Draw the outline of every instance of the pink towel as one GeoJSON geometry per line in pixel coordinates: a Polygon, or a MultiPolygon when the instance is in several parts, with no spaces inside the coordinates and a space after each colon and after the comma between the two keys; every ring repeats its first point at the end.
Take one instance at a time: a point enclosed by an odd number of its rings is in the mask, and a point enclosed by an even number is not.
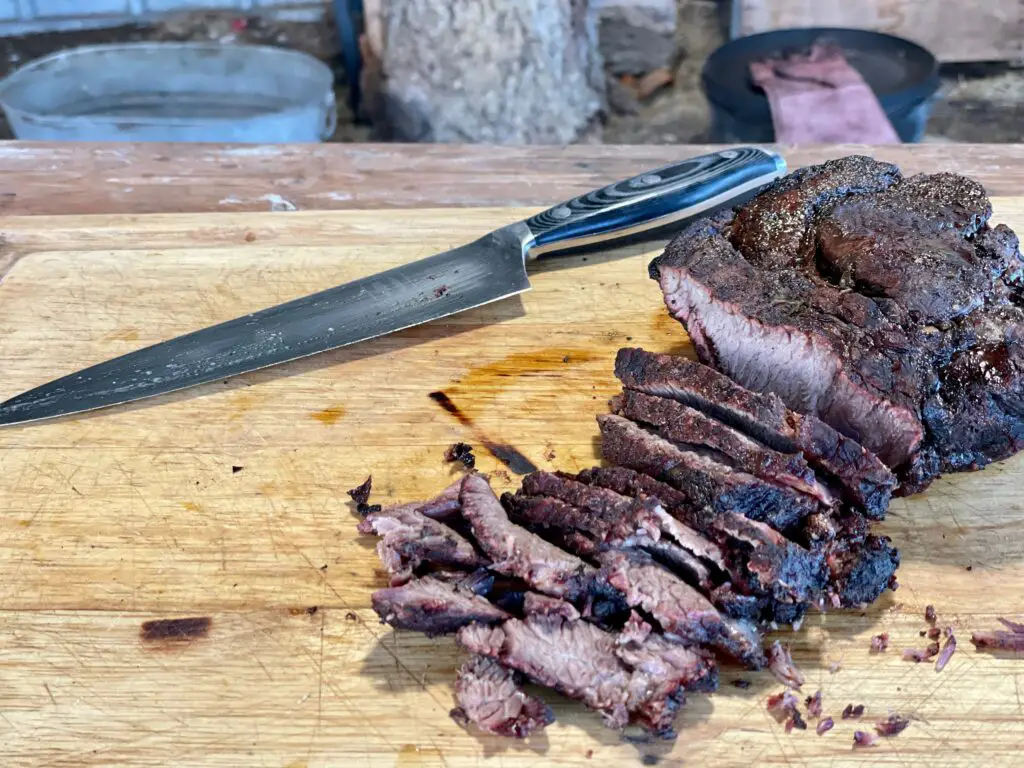
{"type": "Polygon", "coordinates": [[[901,142],[874,93],[856,70],[851,67],[839,47],[831,44],[814,44],[808,54],[800,54],[754,62],[749,66],[754,83],[764,90],[769,102],[777,142],[785,144],[838,143],[888,144],[901,142]]]}

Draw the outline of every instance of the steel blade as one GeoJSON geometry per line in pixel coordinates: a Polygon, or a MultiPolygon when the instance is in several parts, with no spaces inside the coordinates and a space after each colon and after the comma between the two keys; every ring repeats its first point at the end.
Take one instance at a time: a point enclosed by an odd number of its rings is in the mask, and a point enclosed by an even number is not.
{"type": "Polygon", "coordinates": [[[151,397],[252,371],[398,331],[518,294],[530,288],[524,264],[523,245],[529,233],[521,223],[500,229],[470,244],[138,350],[47,383],[0,404],[0,425],[8,425],[87,411],[151,397]]]}

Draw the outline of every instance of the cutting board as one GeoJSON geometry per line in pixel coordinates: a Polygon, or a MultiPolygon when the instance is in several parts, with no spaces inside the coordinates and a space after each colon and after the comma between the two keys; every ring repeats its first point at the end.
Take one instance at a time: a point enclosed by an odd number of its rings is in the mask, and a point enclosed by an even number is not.
{"type": "MultiPolygon", "coordinates": [[[[806,695],[820,689],[835,730],[786,733],[765,711],[765,697],[781,688],[767,675],[725,666],[721,693],[690,697],[675,744],[623,738],[577,704],[549,695],[558,719],[542,736],[522,744],[466,732],[450,720],[452,674],[462,658],[451,640],[396,633],[376,621],[368,597],[386,581],[369,537],[360,537],[346,491],[373,474],[375,503],[431,496],[454,478],[441,454],[452,441],[470,441],[499,490],[515,485],[516,477],[482,446],[487,442],[512,447],[539,467],[575,471],[596,463],[599,452],[595,419],[617,387],[611,370],[615,351],[626,344],[690,355],[683,329],[667,317],[656,285],[645,275],[650,254],[566,258],[535,266],[531,293],[359,346],[156,400],[71,419],[0,431],[0,753],[4,766],[255,766],[802,765],[821,764],[1019,765],[1024,739],[1024,660],[975,653],[969,632],[995,627],[995,616],[1024,614],[1024,460],[1013,459],[976,474],[941,479],[923,496],[895,501],[882,529],[902,550],[901,587],[864,610],[810,615],[800,633],[781,632],[807,676],[806,695]],[[927,603],[958,635],[961,647],[945,671],[900,660],[902,648],[923,647],[927,603]],[[838,720],[847,703],[866,705],[863,728],[894,711],[914,719],[905,733],[868,750],[851,750],[854,722],[838,720]],[[870,636],[885,631],[892,637],[889,652],[869,654],[870,636]],[[464,417],[460,421],[429,398],[443,391],[464,417]]],[[[420,257],[464,241],[532,212],[506,209],[426,211],[0,219],[8,272],[0,287],[0,398],[132,349],[420,257]]],[[[996,216],[1024,231],[1024,202],[999,198],[996,216]]]]}

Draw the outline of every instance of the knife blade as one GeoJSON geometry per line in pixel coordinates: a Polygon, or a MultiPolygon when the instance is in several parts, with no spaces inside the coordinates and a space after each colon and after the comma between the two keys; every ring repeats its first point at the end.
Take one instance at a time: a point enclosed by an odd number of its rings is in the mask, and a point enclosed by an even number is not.
{"type": "Polygon", "coordinates": [[[10,425],[84,412],[157,396],[253,371],[384,335],[519,294],[530,288],[526,263],[540,255],[663,237],[690,219],[746,198],[787,171],[784,160],[773,152],[755,147],[737,147],[664,166],[585,194],[451,250],[140,349],[56,379],[0,403],[0,425],[10,425]]]}

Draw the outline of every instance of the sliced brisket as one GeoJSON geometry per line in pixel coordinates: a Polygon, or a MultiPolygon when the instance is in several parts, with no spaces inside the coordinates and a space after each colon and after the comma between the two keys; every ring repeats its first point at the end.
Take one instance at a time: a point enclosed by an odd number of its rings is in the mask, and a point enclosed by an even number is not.
{"type": "Polygon", "coordinates": [[[602,451],[605,459],[614,464],[648,474],[671,485],[686,495],[693,506],[709,506],[719,511],[738,510],[752,519],[765,521],[779,530],[793,530],[802,519],[817,509],[816,500],[791,488],[770,483],[721,462],[706,454],[684,449],[635,423],[619,416],[609,414],[598,416],[602,437],[602,451]]]}
{"type": "Polygon", "coordinates": [[[675,400],[628,389],[613,401],[613,412],[652,429],[662,437],[681,447],[712,452],[721,462],[760,478],[770,484],[788,486],[813,497],[826,506],[835,505],[832,495],[817,478],[800,453],[780,453],[752,439],[720,421],[675,400]]]}
{"type": "Polygon", "coordinates": [[[636,348],[624,348],[617,353],[615,374],[627,389],[676,400],[736,430],[765,446],[786,455],[801,454],[814,467],[838,485],[844,500],[861,508],[872,518],[883,518],[896,483],[893,473],[872,453],[812,415],[802,415],[789,410],[776,394],[756,392],[746,389],[712,368],[681,357],[652,353],[636,348]]]}
{"type": "Polygon", "coordinates": [[[494,624],[508,619],[510,615],[468,589],[461,588],[457,583],[448,582],[428,576],[411,581],[401,586],[377,590],[371,597],[373,608],[382,621],[398,629],[418,631],[430,636],[451,633],[468,624],[494,624]]]}
{"type": "Polygon", "coordinates": [[[714,686],[715,670],[713,661],[706,655],[651,636],[639,644],[629,639],[620,644],[616,636],[578,618],[570,618],[547,607],[544,613],[527,615],[524,620],[512,619],[493,627],[478,625],[466,627],[459,632],[458,641],[468,651],[491,658],[541,684],[553,688],[599,712],[609,727],[622,728],[632,720],[661,735],[671,735],[674,716],[688,688],[707,689],[714,686]]]}
{"type": "Polygon", "coordinates": [[[780,623],[792,623],[804,615],[808,602],[816,602],[826,586],[822,553],[810,551],[783,536],[767,525],[732,512],[716,513],[707,508],[694,508],[684,495],[675,489],[648,476],[622,467],[584,469],[577,477],[583,482],[613,489],[619,493],[657,498],[670,513],[697,531],[702,540],[712,542],[716,565],[727,574],[731,582],[716,589],[711,596],[714,604],[734,617],[763,619],[780,623]]]}
{"type": "Polygon", "coordinates": [[[685,325],[701,358],[750,389],[776,393],[793,410],[814,415],[878,455],[901,478],[901,495],[925,488],[940,471],[974,469],[1017,452],[1023,445],[1019,408],[1024,397],[1024,354],[1021,350],[1021,258],[1016,237],[1005,227],[989,227],[990,204],[980,186],[952,173],[902,179],[894,166],[852,156],[800,171],[777,182],[737,212],[699,221],[680,234],[651,266],[651,275],[660,282],[669,311],[685,325]]]}
{"type": "Polygon", "coordinates": [[[624,594],[626,601],[630,606],[642,609],[654,617],[667,633],[680,637],[689,644],[711,644],[752,668],[760,668],[765,663],[760,636],[752,625],[722,616],[704,596],[657,563],[647,554],[633,550],[614,550],[602,553],[600,578],[624,594]]]}
{"type": "Polygon", "coordinates": [[[514,494],[505,494],[502,499],[513,521],[550,537],[577,555],[591,558],[606,548],[640,547],[653,554],[706,590],[712,589],[713,571],[723,560],[715,545],[668,514],[656,499],[626,497],[610,489],[584,484],[565,474],[538,472],[524,478],[522,488],[514,494]]]}
{"type": "Polygon", "coordinates": [[[475,540],[493,562],[492,570],[506,575],[518,577],[539,592],[574,600],[585,594],[594,569],[576,557],[510,521],[499,500],[484,477],[474,473],[463,478],[460,497],[463,517],[469,522],[475,540]]]}
{"type": "Polygon", "coordinates": [[[374,533],[381,537],[377,547],[378,555],[392,577],[392,585],[399,585],[409,580],[415,570],[426,562],[440,567],[472,570],[484,565],[488,562],[475,550],[471,543],[446,525],[428,517],[407,505],[371,513],[359,523],[358,530],[362,533],[374,533]]]}
{"type": "Polygon", "coordinates": [[[504,736],[523,738],[553,722],[554,716],[550,708],[541,700],[524,692],[518,683],[515,673],[503,667],[493,659],[474,655],[459,670],[454,686],[457,708],[450,713],[455,720],[472,722],[482,730],[504,736]]]}

